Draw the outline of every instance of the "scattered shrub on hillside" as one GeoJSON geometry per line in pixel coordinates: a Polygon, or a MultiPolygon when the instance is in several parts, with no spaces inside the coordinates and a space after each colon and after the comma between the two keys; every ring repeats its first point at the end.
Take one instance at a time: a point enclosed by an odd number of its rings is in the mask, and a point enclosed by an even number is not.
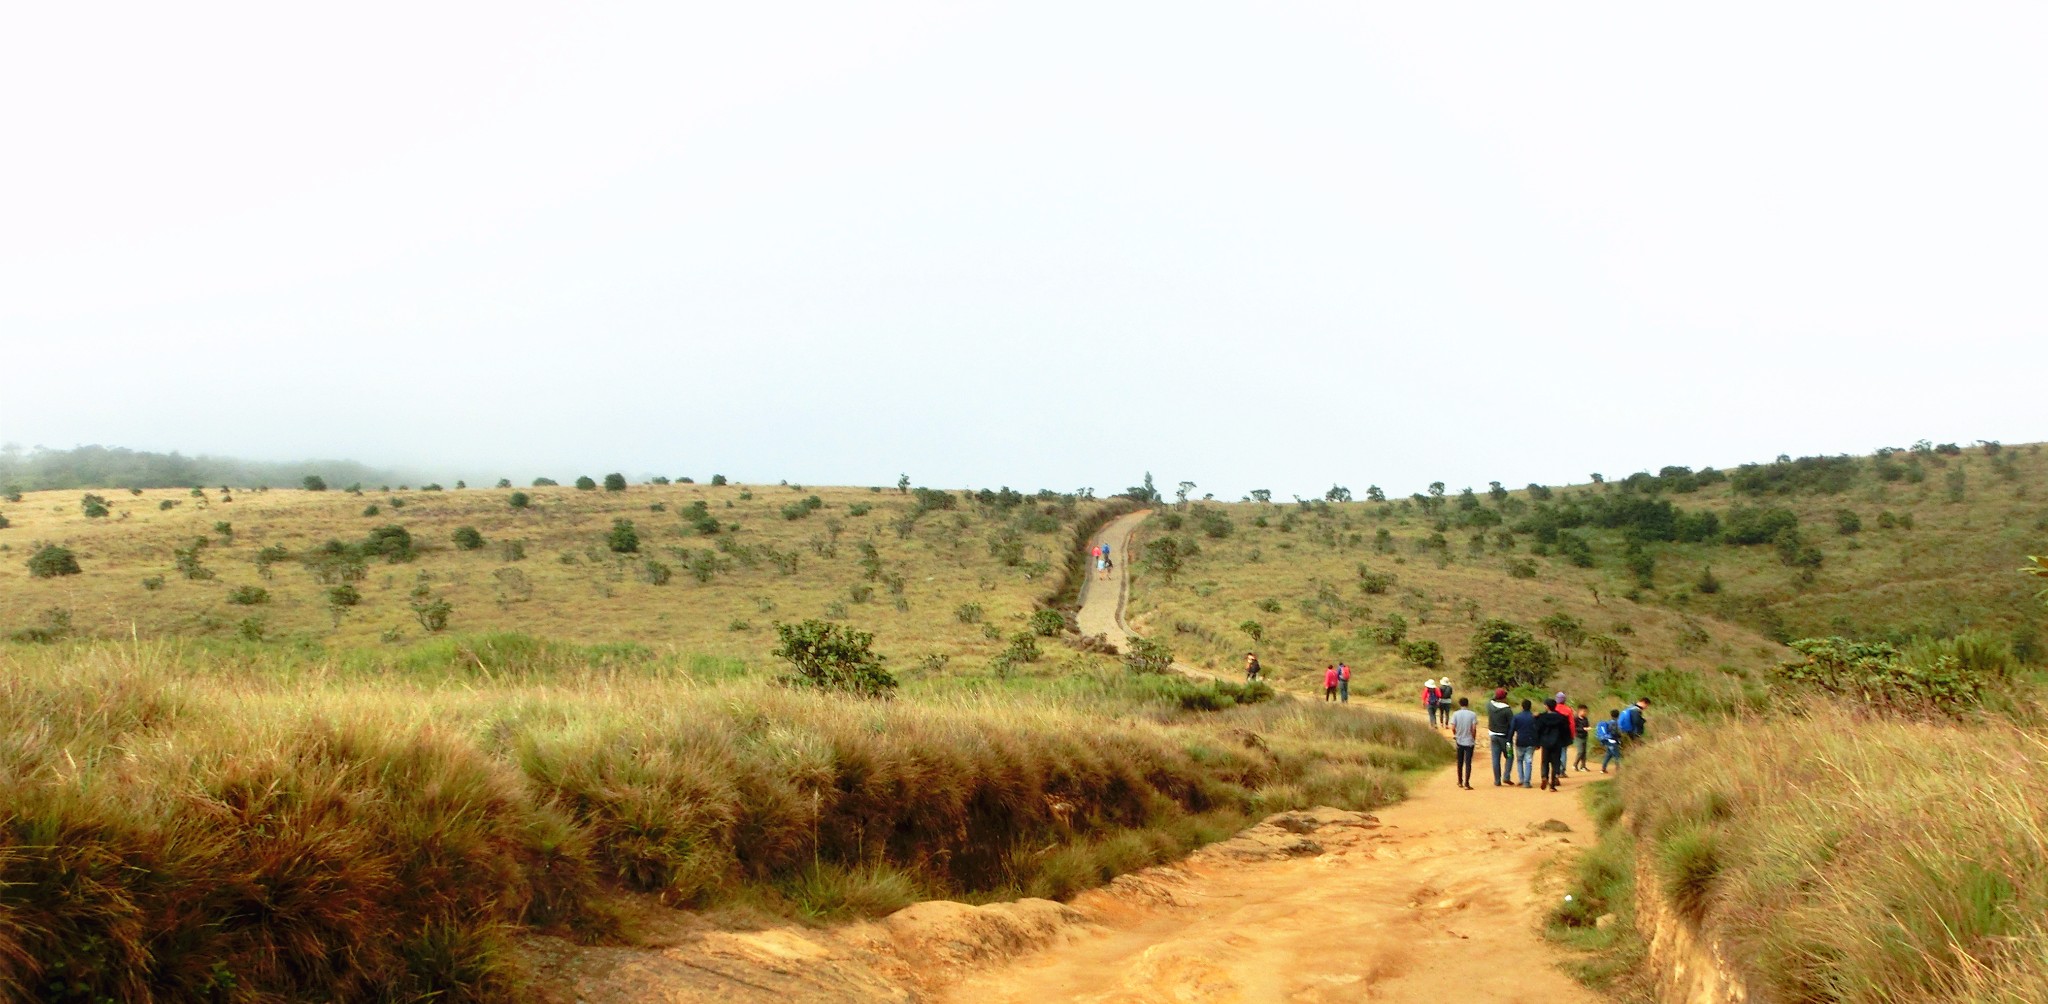
{"type": "Polygon", "coordinates": [[[1281,612],[1282,606],[1280,602],[1276,599],[1268,597],[1257,601],[1254,605],[1258,610],[1270,614],[1276,614],[1281,612]]]}
{"type": "Polygon", "coordinates": [[[784,681],[793,685],[843,692],[865,697],[883,697],[896,688],[897,682],[883,666],[884,658],[872,651],[873,633],[815,619],[807,619],[796,624],[777,621],[774,626],[778,641],[773,654],[789,664],[792,672],[784,681]]]}
{"type": "Polygon", "coordinates": [[[451,535],[451,539],[458,550],[468,551],[482,549],[485,545],[485,540],[479,531],[472,526],[462,526],[454,530],[451,535]]]}
{"type": "Polygon", "coordinates": [[[1703,568],[1701,575],[1695,582],[1694,587],[1697,592],[1710,595],[1718,593],[1721,588],[1721,583],[1713,574],[1710,566],[1703,568]]]}
{"type": "Polygon", "coordinates": [[[558,482],[550,478],[544,477],[538,477],[532,480],[530,487],[553,487],[558,486],[558,482]]]}
{"type": "Polygon", "coordinates": [[[434,596],[423,580],[412,591],[409,607],[422,628],[431,633],[437,633],[446,629],[453,609],[452,603],[444,598],[434,596]]]}
{"type": "Polygon", "coordinates": [[[1491,618],[1481,622],[1473,636],[1470,651],[1465,659],[1465,669],[1474,682],[1488,687],[1541,686],[1549,679],[1553,665],[1552,650],[1523,627],[1503,619],[1491,618]]]}
{"type": "Polygon", "coordinates": [[[607,547],[614,553],[630,554],[638,552],[640,544],[637,532],[632,521],[621,518],[614,518],[612,527],[607,536],[607,547]]]}
{"type": "Polygon", "coordinates": [[[1861,467],[1859,459],[1844,455],[1832,457],[1802,457],[1796,460],[1781,456],[1774,464],[1743,464],[1729,478],[1736,493],[1751,495],[1806,493],[1838,494],[1853,487],[1861,467]]]}
{"type": "Polygon", "coordinates": [[[1967,492],[1967,476],[1965,470],[1959,466],[1950,470],[1944,475],[1945,489],[1947,501],[1951,503],[1960,503],[1966,500],[1967,492]]]}
{"type": "Polygon", "coordinates": [[[1443,661],[1443,654],[1440,644],[1432,640],[1418,639],[1403,643],[1401,647],[1402,657],[1408,662],[1420,667],[1433,670],[1440,668],[1443,661]]]}
{"type": "Polygon", "coordinates": [[[227,595],[228,602],[238,605],[258,605],[268,603],[270,598],[266,589],[251,585],[238,587],[230,591],[227,595]]]}
{"type": "Polygon", "coordinates": [[[1629,656],[1627,649],[1616,639],[1608,635],[1590,635],[1585,642],[1592,653],[1603,683],[1611,688],[1620,681],[1625,670],[1629,656]]]}
{"type": "Polygon", "coordinates": [[[977,602],[964,602],[954,609],[957,621],[964,624],[975,624],[983,622],[984,610],[981,604],[977,602]]]}
{"type": "Polygon", "coordinates": [[[872,504],[863,502],[851,504],[848,508],[848,514],[852,517],[862,517],[870,513],[873,508],[872,504]]]}
{"type": "Polygon", "coordinates": [[[317,475],[307,475],[302,480],[302,488],[306,491],[319,492],[326,491],[328,487],[323,478],[317,475]]]}
{"type": "Polygon", "coordinates": [[[1535,579],[1538,575],[1538,567],[1533,558],[1509,558],[1506,563],[1506,570],[1511,578],[1522,579],[1535,579]]]}
{"type": "Polygon", "coordinates": [[[1846,509],[1838,509],[1835,514],[1835,520],[1838,534],[1847,536],[1859,533],[1862,528],[1862,522],[1859,515],[1852,510],[1846,509]]]}
{"type": "Polygon", "coordinates": [[[1051,637],[1061,634],[1067,627],[1066,619],[1058,610],[1040,609],[1032,614],[1028,622],[1031,632],[1042,637],[1051,637]]]}
{"type": "Polygon", "coordinates": [[[1791,694],[1814,692],[1849,699],[1872,711],[1911,717],[1958,714],[1981,703],[1989,690],[2006,688],[2015,666],[2003,642],[1976,636],[1916,643],[1905,653],[1886,642],[1857,642],[1837,637],[1800,639],[1790,644],[1804,658],[1780,665],[1775,680],[1791,694]]]}
{"type": "Polygon", "coordinates": [[[1361,562],[1357,567],[1358,585],[1362,592],[1372,595],[1381,595],[1387,593],[1397,581],[1397,577],[1391,573],[1374,571],[1361,562]]]}
{"type": "Polygon", "coordinates": [[[109,515],[109,504],[105,498],[97,494],[87,493],[81,497],[81,508],[84,516],[89,519],[103,518],[109,515]]]}
{"type": "Polygon", "coordinates": [[[641,576],[644,581],[652,585],[666,585],[671,579],[673,573],[669,566],[659,561],[650,559],[644,562],[641,571],[641,576]]]}
{"type": "Polygon", "coordinates": [[[598,485],[596,481],[588,476],[578,476],[573,483],[575,489],[581,491],[593,491],[597,489],[598,485]]]}
{"type": "Polygon", "coordinates": [[[1538,622],[1538,630],[1552,642],[1558,652],[1566,655],[1587,640],[1587,630],[1581,620],[1563,611],[1558,611],[1545,617],[1538,622]]]}
{"type": "Polygon", "coordinates": [[[46,542],[29,555],[29,573],[36,578],[56,578],[60,576],[75,576],[81,572],[78,568],[78,558],[69,547],[46,542]]]}
{"type": "Polygon", "coordinates": [[[180,504],[177,500],[168,499],[164,499],[159,501],[158,507],[160,511],[168,511],[175,508],[180,504]]]}
{"type": "Polygon", "coordinates": [[[1148,570],[1160,577],[1162,584],[1170,586],[1189,561],[1199,554],[1199,550],[1191,539],[1166,536],[1144,543],[1143,548],[1143,563],[1148,570]]]}
{"type": "Polygon", "coordinates": [[[1560,532],[1556,541],[1558,552],[1574,567],[1589,568],[1594,566],[1595,560],[1590,544],[1583,535],[1573,532],[1560,532]]]}
{"type": "Polygon", "coordinates": [[[1171,671],[1174,655],[1167,646],[1152,639],[1132,637],[1122,656],[1122,663],[1130,672],[1144,674],[1163,674],[1171,671]]]}
{"type": "Polygon", "coordinates": [[[382,511],[382,507],[374,503],[366,506],[361,512],[362,517],[375,517],[381,515],[382,511]]]}
{"type": "Polygon", "coordinates": [[[524,491],[513,491],[508,495],[507,500],[509,506],[514,509],[524,509],[529,507],[531,503],[531,497],[524,491]]]}
{"type": "Polygon", "coordinates": [[[361,594],[354,586],[347,583],[331,586],[325,593],[327,603],[332,607],[339,608],[347,608],[357,606],[361,600],[361,594]]]}
{"type": "Polygon", "coordinates": [[[186,580],[201,581],[214,579],[215,573],[203,565],[200,555],[207,545],[206,538],[194,538],[189,547],[173,549],[174,566],[186,580]]]}
{"type": "Polygon", "coordinates": [[[1246,635],[1255,643],[1263,640],[1263,626],[1256,620],[1247,619],[1239,624],[1237,628],[1240,632],[1246,635]]]}
{"type": "Polygon", "coordinates": [[[499,559],[504,562],[513,562],[525,560],[527,553],[522,540],[502,540],[499,545],[499,559]]]}
{"type": "Polygon", "coordinates": [[[389,564],[412,561],[415,555],[412,537],[404,527],[396,525],[385,525],[370,532],[360,547],[362,554],[372,556],[382,556],[389,564]]]}
{"type": "Polygon", "coordinates": [[[724,486],[729,483],[725,475],[719,474],[714,474],[709,483],[713,487],[724,486]]]}
{"type": "Polygon", "coordinates": [[[1752,545],[1772,543],[1786,531],[1795,531],[1799,522],[1798,516],[1790,510],[1782,508],[1750,507],[1737,505],[1730,509],[1723,523],[1722,540],[1729,545],[1752,545]]]}
{"type": "Polygon", "coordinates": [[[622,473],[610,473],[604,476],[603,483],[604,490],[608,492],[624,492],[628,485],[622,473]]]}
{"type": "Polygon", "coordinates": [[[165,580],[163,576],[159,575],[145,576],[141,580],[141,584],[144,589],[152,592],[161,590],[165,584],[165,580]]]}

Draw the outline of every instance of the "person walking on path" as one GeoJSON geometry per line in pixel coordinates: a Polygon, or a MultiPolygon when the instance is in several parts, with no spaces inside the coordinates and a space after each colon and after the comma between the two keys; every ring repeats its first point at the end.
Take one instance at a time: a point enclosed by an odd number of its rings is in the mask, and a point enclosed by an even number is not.
{"type": "Polygon", "coordinates": [[[1536,741],[1542,752],[1541,787],[1554,791],[1559,790],[1564,764],[1564,752],[1570,741],[1571,721],[1568,716],[1569,706],[1564,704],[1565,712],[1557,710],[1561,707],[1554,698],[1545,701],[1546,711],[1537,715],[1535,722],[1536,741]]]}
{"type": "Polygon", "coordinates": [[[1478,715],[1469,708],[1469,698],[1458,698],[1458,708],[1451,716],[1451,727],[1456,748],[1456,767],[1459,788],[1472,791],[1471,777],[1475,752],[1478,715]]]}
{"type": "Polygon", "coordinates": [[[1255,653],[1248,652],[1245,666],[1246,680],[1247,684],[1258,681],[1262,668],[1255,653]]]}
{"type": "Polygon", "coordinates": [[[1327,665],[1324,680],[1324,701],[1335,701],[1338,688],[1338,673],[1335,665],[1327,665]]]}
{"type": "Polygon", "coordinates": [[[1532,702],[1526,699],[1521,702],[1521,710],[1511,718],[1510,733],[1515,750],[1517,775],[1520,787],[1531,788],[1532,764],[1536,742],[1535,715],[1531,712],[1532,702]]]}
{"type": "Polygon", "coordinates": [[[1605,753],[1600,772],[1607,773],[1610,764],[1619,764],[1622,758],[1619,719],[1621,713],[1619,709],[1610,709],[1610,719],[1600,722],[1595,731],[1595,738],[1602,743],[1605,753]]]}
{"type": "Polygon", "coordinates": [[[1506,702],[1507,688],[1496,688],[1488,707],[1488,724],[1490,736],[1490,756],[1495,786],[1501,786],[1504,775],[1511,784],[1513,779],[1513,758],[1510,732],[1514,711],[1513,706],[1506,702]]]}
{"type": "Polygon", "coordinates": [[[1425,682],[1422,698],[1428,717],[1429,722],[1432,727],[1439,725],[1439,694],[1437,690],[1437,680],[1431,679],[1425,682]]]}
{"type": "Polygon", "coordinates": [[[1643,740],[1646,726],[1646,712],[1650,702],[1648,698],[1640,698],[1637,702],[1622,711],[1618,721],[1624,745],[1632,745],[1643,740]]]}
{"type": "Polygon", "coordinates": [[[1589,741],[1592,724],[1590,706],[1582,705],[1577,708],[1573,723],[1576,746],[1576,756],[1574,768],[1579,771],[1588,771],[1587,758],[1589,741]]]}
{"type": "Polygon", "coordinates": [[[1340,662],[1337,666],[1337,674],[1338,696],[1339,703],[1348,704],[1349,688],[1352,672],[1346,663],[1340,662]]]}
{"type": "Polygon", "coordinates": [[[1439,706],[1446,723],[1454,710],[1452,681],[1447,677],[1439,677],[1438,682],[1439,706]]]}

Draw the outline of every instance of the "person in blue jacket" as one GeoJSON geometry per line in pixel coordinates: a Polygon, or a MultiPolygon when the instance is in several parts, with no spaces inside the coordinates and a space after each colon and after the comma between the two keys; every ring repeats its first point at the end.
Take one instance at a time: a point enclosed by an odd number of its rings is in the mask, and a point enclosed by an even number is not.
{"type": "Polygon", "coordinates": [[[1626,744],[1640,742],[1644,737],[1646,722],[1646,712],[1651,700],[1647,698],[1641,698],[1634,704],[1623,710],[1618,720],[1619,727],[1626,744]]]}
{"type": "Polygon", "coordinates": [[[1521,710],[1513,718],[1510,725],[1510,736],[1516,751],[1516,773],[1521,787],[1532,788],[1533,759],[1537,746],[1535,716],[1532,712],[1532,702],[1526,699],[1521,702],[1521,710]]]}

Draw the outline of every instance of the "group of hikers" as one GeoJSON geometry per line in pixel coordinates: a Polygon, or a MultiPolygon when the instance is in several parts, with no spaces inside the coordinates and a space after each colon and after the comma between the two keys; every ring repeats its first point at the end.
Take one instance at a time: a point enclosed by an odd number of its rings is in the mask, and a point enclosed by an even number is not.
{"type": "Polygon", "coordinates": [[[1093,546],[1091,553],[1098,579],[1106,579],[1114,568],[1111,556],[1111,545],[1105,541],[1093,546]]]}
{"type": "MultiPolygon", "coordinates": [[[[1611,709],[1607,720],[1594,721],[1592,708],[1584,703],[1574,707],[1562,691],[1543,701],[1543,711],[1536,711],[1531,699],[1520,700],[1519,709],[1509,701],[1507,688],[1496,688],[1487,707],[1486,725],[1490,739],[1492,773],[1495,786],[1540,787],[1550,791],[1561,790],[1568,752],[1577,747],[1572,770],[1588,771],[1589,743],[1597,740],[1605,751],[1599,770],[1604,774],[1621,763],[1625,747],[1644,739],[1649,698],[1641,698],[1625,709],[1611,709]]],[[[1466,697],[1453,698],[1450,679],[1426,681],[1422,698],[1432,726],[1449,728],[1456,746],[1458,787],[1472,791],[1471,779],[1478,740],[1479,716],[1466,697]]]]}
{"type": "MultiPolygon", "coordinates": [[[[1349,703],[1349,684],[1353,673],[1347,664],[1340,662],[1327,665],[1323,677],[1323,700],[1328,702],[1349,703]]],[[[1247,684],[1257,682],[1263,669],[1255,653],[1248,652],[1245,665],[1245,679],[1247,684]]]]}

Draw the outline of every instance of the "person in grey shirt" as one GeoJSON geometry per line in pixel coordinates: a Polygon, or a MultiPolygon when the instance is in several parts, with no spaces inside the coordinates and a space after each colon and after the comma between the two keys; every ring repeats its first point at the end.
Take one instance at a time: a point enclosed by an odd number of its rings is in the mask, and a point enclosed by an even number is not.
{"type": "Polygon", "coordinates": [[[1457,698],[1458,710],[1451,715],[1450,720],[1457,756],[1456,766],[1458,787],[1472,791],[1471,779],[1476,745],[1477,714],[1469,708],[1469,698],[1457,698]]]}

